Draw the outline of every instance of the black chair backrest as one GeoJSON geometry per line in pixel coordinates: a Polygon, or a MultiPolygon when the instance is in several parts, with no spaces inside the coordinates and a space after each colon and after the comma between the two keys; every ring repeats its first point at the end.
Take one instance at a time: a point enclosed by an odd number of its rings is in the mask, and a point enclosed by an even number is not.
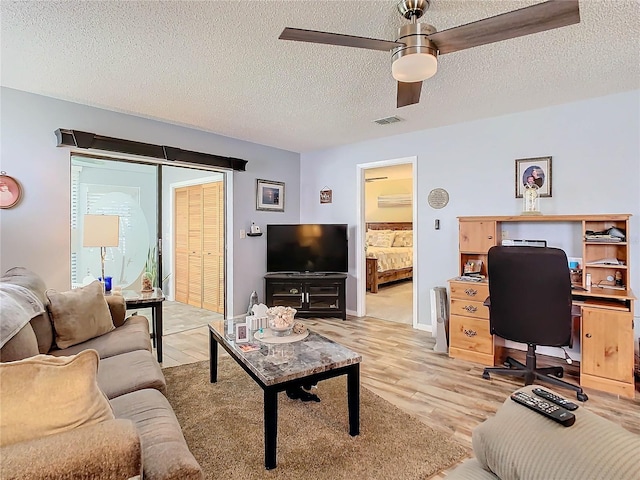
{"type": "Polygon", "coordinates": [[[492,333],[509,340],[530,344],[550,346],[565,346],[571,343],[572,322],[571,309],[572,305],[570,272],[565,252],[561,249],[546,247],[531,247],[493,246],[488,253],[488,274],[490,301],[490,328],[492,333]]]}

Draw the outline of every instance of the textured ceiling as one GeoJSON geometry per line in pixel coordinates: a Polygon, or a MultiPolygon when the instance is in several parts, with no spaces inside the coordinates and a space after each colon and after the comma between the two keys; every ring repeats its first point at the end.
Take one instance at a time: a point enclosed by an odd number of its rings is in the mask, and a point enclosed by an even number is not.
{"type": "MultiPolygon", "coordinates": [[[[581,24],[441,56],[437,76],[424,82],[420,104],[397,109],[395,105],[395,83],[391,76],[390,53],[277,40],[285,26],[395,40],[396,29],[406,22],[395,10],[395,1],[180,1],[158,2],[116,1],[16,2],[1,0],[1,82],[3,86],[187,126],[261,144],[302,152],[530,109],[640,88],[640,5],[637,0],[580,0],[581,24]],[[406,121],[381,127],[372,121],[395,114],[406,121]]],[[[441,30],[533,4],[537,0],[434,0],[422,20],[441,30]]]]}

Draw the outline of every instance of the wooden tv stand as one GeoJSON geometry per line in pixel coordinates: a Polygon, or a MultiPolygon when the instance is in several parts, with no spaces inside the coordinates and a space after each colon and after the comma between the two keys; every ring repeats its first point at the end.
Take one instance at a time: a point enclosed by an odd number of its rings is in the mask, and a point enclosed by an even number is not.
{"type": "Polygon", "coordinates": [[[297,316],[304,317],[332,317],[346,319],[346,282],[347,274],[339,273],[316,274],[276,273],[265,274],[265,301],[267,306],[288,306],[297,309],[297,316]]]}
{"type": "MultiPolygon", "coordinates": [[[[604,243],[585,240],[584,235],[586,230],[601,231],[611,227],[623,229],[629,239],[629,214],[614,214],[609,215],[560,215],[459,217],[459,276],[463,273],[465,264],[470,261],[482,260],[482,274],[486,276],[488,250],[493,246],[502,244],[503,231],[508,231],[508,224],[518,223],[561,222],[576,226],[575,231],[580,231],[583,261],[581,290],[572,291],[573,303],[580,315],[580,345],[581,351],[580,374],[580,385],[634,398],[634,303],[636,299],[630,287],[629,242],[604,243]],[[624,265],[611,265],[596,263],[600,258],[616,258],[624,261],[624,265]],[[617,275],[621,276],[625,289],[614,289],[615,285],[608,278],[617,275]],[[587,289],[585,279],[587,272],[592,276],[592,287],[587,289]]],[[[465,282],[454,279],[449,280],[450,292],[450,356],[492,366],[500,359],[496,353],[497,349],[489,328],[489,311],[482,304],[488,295],[488,282],[465,282]]]]}

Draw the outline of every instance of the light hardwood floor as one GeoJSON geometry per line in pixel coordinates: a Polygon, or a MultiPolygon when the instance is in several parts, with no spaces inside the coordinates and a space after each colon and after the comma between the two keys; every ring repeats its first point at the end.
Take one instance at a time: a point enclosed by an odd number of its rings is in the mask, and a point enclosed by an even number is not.
{"type": "MultiPolygon", "coordinates": [[[[310,328],[362,354],[361,375],[362,385],[432,427],[449,433],[471,452],[471,433],[474,427],[492,415],[512,391],[523,385],[521,380],[495,375],[489,380],[482,379],[482,366],[433,352],[434,340],[429,333],[415,330],[409,326],[367,317],[361,318],[350,317],[345,321],[334,319],[310,319],[303,322],[310,328]]],[[[631,431],[640,434],[640,394],[636,393],[636,399],[623,399],[611,394],[588,390],[589,399],[582,408],[586,408],[621,425],[631,431]]],[[[208,331],[206,327],[164,336],[165,367],[208,359],[208,331]]],[[[569,390],[553,388],[575,402],[575,394],[569,390]]],[[[445,479],[447,470],[436,475],[433,479],[445,479]]],[[[322,392],[320,383],[318,394],[322,392]]]]}

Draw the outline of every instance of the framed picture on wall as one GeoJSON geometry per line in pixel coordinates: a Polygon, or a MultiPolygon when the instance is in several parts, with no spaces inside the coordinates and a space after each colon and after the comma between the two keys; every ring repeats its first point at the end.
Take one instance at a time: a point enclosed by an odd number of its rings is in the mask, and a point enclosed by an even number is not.
{"type": "Polygon", "coordinates": [[[256,209],[259,210],[284,212],[284,204],[285,184],[281,182],[257,179],[256,204],[256,209]]]}
{"type": "Polygon", "coordinates": [[[522,198],[525,185],[538,185],[538,195],[541,197],[552,197],[552,172],[551,168],[552,156],[548,157],[542,157],[519,159],[515,160],[515,193],[516,198],[522,198]]]}

